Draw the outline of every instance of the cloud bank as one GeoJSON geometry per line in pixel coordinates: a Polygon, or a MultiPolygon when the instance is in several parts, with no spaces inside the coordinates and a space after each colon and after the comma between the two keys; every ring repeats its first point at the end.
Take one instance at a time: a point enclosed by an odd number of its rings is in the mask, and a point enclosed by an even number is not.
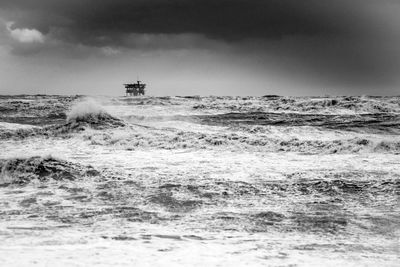
{"type": "Polygon", "coordinates": [[[32,55],[36,53],[58,55],[62,57],[70,57],[73,50],[77,58],[88,58],[83,54],[93,54],[114,57],[118,57],[133,51],[153,52],[153,60],[157,60],[158,53],[173,50],[209,51],[211,53],[242,60],[244,68],[248,70],[257,68],[269,74],[278,72],[279,76],[296,77],[306,86],[326,86],[332,88],[348,88],[361,93],[363,87],[389,88],[394,92],[399,85],[400,51],[400,18],[400,2],[396,0],[247,0],[104,0],[100,1],[90,0],[37,0],[33,1],[17,0],[0,0],[0,16],[5,22],[15,22],[7,26],[10,36],[15,42],[8,43],[13,47],[14,54],[32,55]]]}

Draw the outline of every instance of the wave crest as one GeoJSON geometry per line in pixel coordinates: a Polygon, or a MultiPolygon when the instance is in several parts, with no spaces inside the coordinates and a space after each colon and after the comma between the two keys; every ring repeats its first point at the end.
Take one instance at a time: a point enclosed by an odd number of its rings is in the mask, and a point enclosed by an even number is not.
{"type": "Polygon", "coordinates": [[[100,173],[91,167],[85,167],[78,164],[55,158],[51,156],[43,157],[35,156],[37,157],[23,158],[15,158],[0,160],[0,184],[25,184],[34,180],[45,181],[50,179],[59,180],[74,180],[83,176],[98,176],[100,173]]]}

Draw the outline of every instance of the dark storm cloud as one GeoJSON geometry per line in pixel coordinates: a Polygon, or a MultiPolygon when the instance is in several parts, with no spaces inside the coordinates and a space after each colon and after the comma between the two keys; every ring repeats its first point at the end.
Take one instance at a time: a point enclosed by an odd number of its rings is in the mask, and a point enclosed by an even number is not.
{"type": "Polygon", "coordinates": [[[233,41],[249,38],[279,38],[286,35],[348,36],[362,33],[368,25],[367,18],[363,14],[363,5],[371,0],[364,1],[356,0],[308,0],[304,1],[294,0],[101,0],[37,0],[33,1],[23,0],[0,0],[0,6],[13,12],[13,18],[8,18],[16,21],[15,27],[33,27],[40,30],[44,33],[48,33],[51,28],[61,28],[65,37],[73,41],[97,45],[109,42],[118,45],[124,35],[131,33],[156,33],[169,34],[192,33],[201,34],[211,38],[233,41]]]}
{"type": "Polygon", "coordinates": [[[327,85],[348,87],[383,86],[392,87],[399,84],[400,52],[400,37],[398,13],[400,12],[400,1],[396,0],[100,0],[0,0],[0,18],[15,22],[11,27],[17,29],[37,29],[47,37],[47,42],[56,40],[54,44],[82,45],[90,47],[117,49],[155,49],[194,48],[198,47],[211,50],[220,50],[224,53],[228,53],[226,48],[237,57],[244,57],[252,56],[261,67],[267,69],[275,68],[285,75],[298,71],[304,78],[324,80],[327,85]]]}

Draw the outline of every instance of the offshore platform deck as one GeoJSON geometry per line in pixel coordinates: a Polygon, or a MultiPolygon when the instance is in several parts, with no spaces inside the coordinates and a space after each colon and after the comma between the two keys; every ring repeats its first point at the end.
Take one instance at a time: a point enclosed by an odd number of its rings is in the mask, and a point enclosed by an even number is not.
{"type": "Polygon", "coordinates": [[[140,83],[142,82],[138,80],[136,83],[124,84],[124,85],[126,89],[126,96],[141,96],[145,95],[145,90],[146,84],[140,83]]]}

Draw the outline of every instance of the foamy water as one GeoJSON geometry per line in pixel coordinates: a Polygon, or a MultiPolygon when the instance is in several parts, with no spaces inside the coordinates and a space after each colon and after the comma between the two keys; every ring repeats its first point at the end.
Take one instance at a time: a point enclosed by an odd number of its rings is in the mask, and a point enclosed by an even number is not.
{"type": "Polygon", "coordinates": [[[0,100],[0,265],[24,266],[54,262],[61,266],[116,265],[163,266],[241,266],[245,265],[258,266],[395,266],[399,259],[400,219],[399,215],[400,171],[400,97],[326,97],[322,98],[248,97],[165,97],[113,98],[103,97],[87,100],[81,98],[30,96],[16,98],[3,96],[0,100]]]}

